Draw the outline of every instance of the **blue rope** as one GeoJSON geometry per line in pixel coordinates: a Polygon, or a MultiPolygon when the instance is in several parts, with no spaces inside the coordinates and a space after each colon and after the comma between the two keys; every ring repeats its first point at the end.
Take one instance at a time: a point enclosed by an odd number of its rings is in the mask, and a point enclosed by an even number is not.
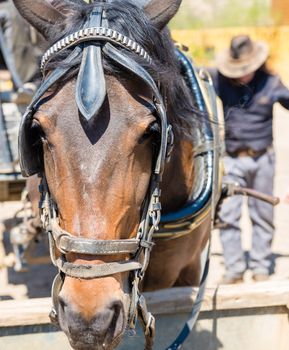
{"type": "Polygon", "coordinates": [[[190,317],[179,334],[175,340],[170,346],[165,349],[168,350],[177,350],[181,348],[184,342],[190,334],[194,327],[196,323],[198,316],[200,312],[201,306],[203,299],[206,287],[206,282],[209,269],[210,259],[210,242],[209,244],[207,254],[206,262],[201,280],[199,289],[190,317]]]}

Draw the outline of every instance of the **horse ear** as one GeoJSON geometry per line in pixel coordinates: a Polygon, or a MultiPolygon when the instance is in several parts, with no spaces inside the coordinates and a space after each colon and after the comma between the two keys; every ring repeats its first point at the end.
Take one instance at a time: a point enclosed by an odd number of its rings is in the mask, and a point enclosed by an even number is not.
{"type": "MultiPolygon", "coordinates": [[[[50,34],[54,25],[65,26],[66,13],[70,4],[71,7],[72,1],[46,0],[13,0],[15,6],[21,15],[40,33],[41,33],[46,40],[50,40],[50,34]]],[[[81,2],[77,0],[76,3],[81,2]]]]}
{"type": "Polygon", "coordinates": [[[177,12],[182,1],[183,0],[152,0],[144,6],[144,10],[146,14],[150,19],[155,26],[160,30],[164,28],[177,12]]]}
{"type": "Polygon", "coordinates": [[[68,14],[74,12],[79,12],[78,6],[82,6],[86,4],[87,4],[87,0],[45,0],[49,2],[53,5],[53,6],[63,14],[68,14]]]}

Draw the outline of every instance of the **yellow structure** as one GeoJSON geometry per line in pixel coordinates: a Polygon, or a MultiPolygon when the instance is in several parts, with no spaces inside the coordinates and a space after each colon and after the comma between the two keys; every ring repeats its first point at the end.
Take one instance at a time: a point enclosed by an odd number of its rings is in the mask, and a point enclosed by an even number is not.
{"type": "Polygon", "coordinates": [[[189,47],[190,52],[197,66],[213,66],[216,54],[218,52],[229,46],[232,36],[240,34],[248,34],[255,40],[262,40],[268,43],[270,49],[269,68],[275,72],[280,74],[285,83],[289,84],[289,52],[288,48],[289,26],[281,26],[277,27],[250,27],[222,28],[218,28],[203,30],[173,30],[172,35],[173,39],[189,47]]]}
{"type": "Polygon", "coordinates": [[[287,0],[272,0],[272,10],[273,16],[277,24],[289,24],[289,1],[287,0]]]}

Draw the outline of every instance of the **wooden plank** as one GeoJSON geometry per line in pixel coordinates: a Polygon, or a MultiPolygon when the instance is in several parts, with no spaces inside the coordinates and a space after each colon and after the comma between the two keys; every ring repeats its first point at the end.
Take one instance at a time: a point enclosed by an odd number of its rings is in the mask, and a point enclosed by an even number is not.
{"type": "Polygon", "coordinates": [[[25,186],[26,181],[23,179],[16,180],[14,179],[12,180],[0,180],[0,202],[5,201],[13,201],[20,200],[22,192],[25,186]]]}
{"type": "MultiPolygon", "coordinates": [[[[268,281],[268,282],[249,284],[229,285],[222,285],[215,287],[211,287],[207,288],[201,310],[203,311],[230,310],[245,308],[251,308],[273,306],[287,306],[289,303],[289,281],[268,281]]],[[[162,314],[184,312],[191,311],[197,291],[198,290],[190,287],[184,287],[180,288],[174,288],[147,294],[146,296],[150,310],[156,314],[162,314]]]]}
{"type": "MultiPolygon", "coordinates": [[[[237,285],[231,286],[223,286],[218,291],[210,290],[210,294],[208,309],[211,310],[218,310],[247,308],[260,307],[283,306],[287,306],[289,302],[289,285],[288,281],[279,281],[269,282],[268,282],[237,285]]],[[[204,301],[204,308],[206,304],[204,301]]]]}
{"type": "Polygon", "coordinates": [[[40,298],[38,299],[16,300],[12,300],[4,301],[0,302],[0,327],[21,326],[31,325],[46,324],[51,323],[48,315],[51,309],[51,298],[40,298]]]}
{"type": "MultiPolygon", "coordinates": [[[[212,287],[207,289],[202,306],[202,311],[233,310],[251,308],[261,308],[283,306],[287,306],[289,302],[289,281],[272,281],[260,283],[212,287]]],[[[48,317],[51,307],[51,298],[42,298],[40,299],[30,299],[22,301],[4,301],[0,302],[0,327],[23,325],[46,324],[50,322],[48,317]]],[[[180,288],[175,288],[146,293],[145,294],[149,310],[156,315],[180,313],[190,312],[196,295],[197,289],[189,287],[182,287],[180,288]]]]}

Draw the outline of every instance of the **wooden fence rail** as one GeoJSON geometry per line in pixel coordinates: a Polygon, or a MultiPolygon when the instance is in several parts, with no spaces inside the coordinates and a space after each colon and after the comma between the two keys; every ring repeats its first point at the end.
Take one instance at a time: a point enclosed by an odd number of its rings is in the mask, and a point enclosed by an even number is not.
{"type": "MultiPolygon", "coordinates": [[[[223,349],[228,350],[254,350],[258,349],[267,350],[275,349],[284,350],[289,350],[289,328],[288,315],[289,293],[289,281],[274,281],[269,282],[208,288],[203,302],[201,315],[194,331],[186,343],[184,350],[198,350],[202,349],[211,350],[223,349]]],[[[48,317],[51,303],[49,298],[20,301],[0,301],[0,349],[13,350],[18,349],[21,343],[21,350],[31,349],[33,343],[33,350],[47,350],[52,348],[56,350],[66,350],[71,349],[65,336],[50,325],[48,317]]],[[[184,288],[175,288],[146,294],[149,309],[157,316],[157,327],[156,350],[163,350],[174,338],[185,322],[192,307],[196,292],[193,288],[188,287],[184,288]]],[[[126,337],[119,350],[137,350],[143,348],[142,332],[139,328],[136,337],[126,337]]]]}

